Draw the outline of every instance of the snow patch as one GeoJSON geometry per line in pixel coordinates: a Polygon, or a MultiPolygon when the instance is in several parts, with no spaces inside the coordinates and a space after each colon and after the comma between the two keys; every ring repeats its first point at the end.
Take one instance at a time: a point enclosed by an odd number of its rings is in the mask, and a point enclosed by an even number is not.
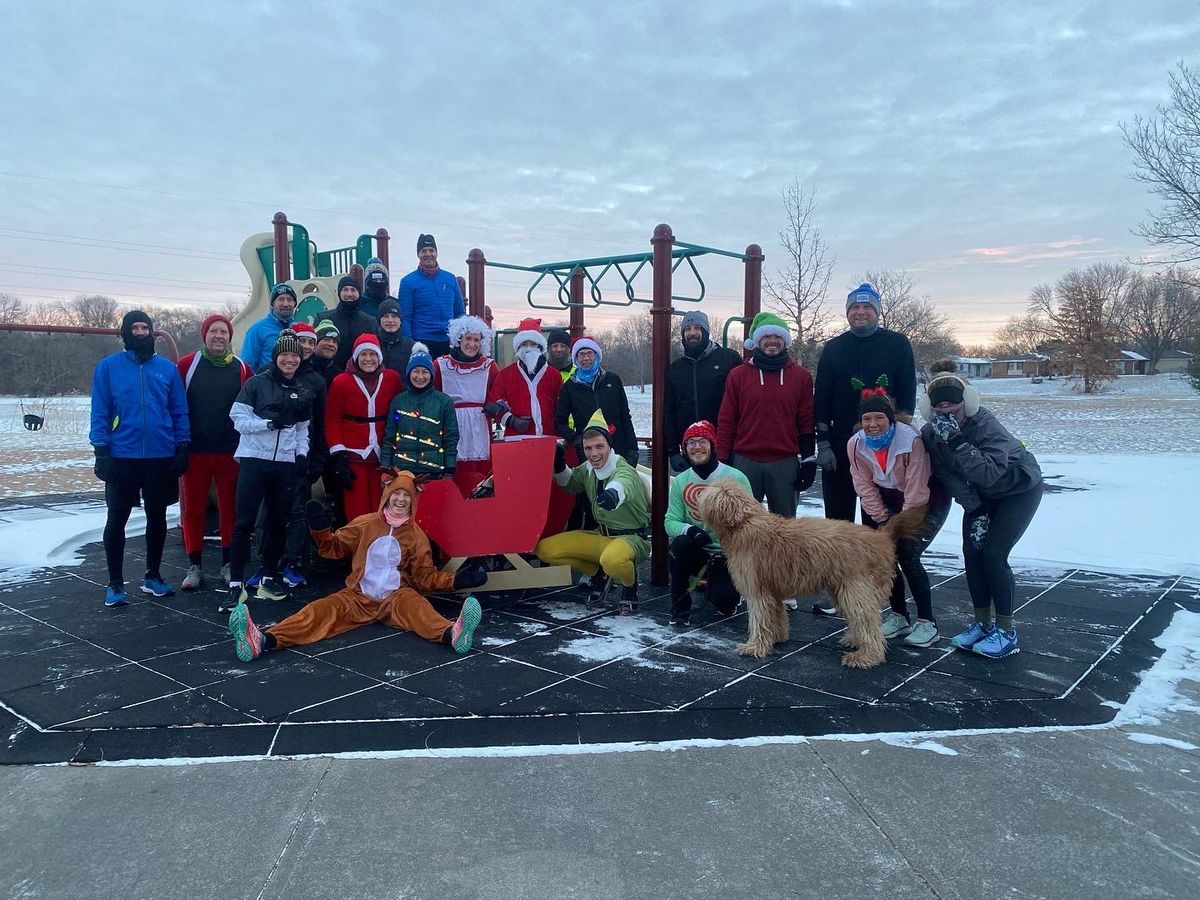
{"type": "Polygon", "coordinates": [[[1182,712],[1195,714],[1200,713],[1200,706],[1179,692],[1178,688],[1181,681],[1200,682],[1200,614],[1184,610],[1177,610],[1168,626],[1160,636],[1154,639],[1154,643],[1164,651],[1159,660],[1141,676],[1139,683],[1112,722],[1115,726],[1140,725],[1161,725],[1164,716],[1182,712]]]}
{"type": "Polygon", "coordinates": [[[1148,745],[1162,745],[1171,747],[1182,750],[1191,751],[1200,749],[1200,746],[1181,740],[1174,739],[1151,734],[1136,732],[1126,734],[1128,738],[1137,743],[1148,745]]]}
{"type": "Polygon", "coordinates": [[[885,736],[880,739],[882,743],[897,747],[929,751],[946,756],[957,756],[958,752],[940,743],[930,740],[919,740],[917,734],[899,734],[885,736]]]}

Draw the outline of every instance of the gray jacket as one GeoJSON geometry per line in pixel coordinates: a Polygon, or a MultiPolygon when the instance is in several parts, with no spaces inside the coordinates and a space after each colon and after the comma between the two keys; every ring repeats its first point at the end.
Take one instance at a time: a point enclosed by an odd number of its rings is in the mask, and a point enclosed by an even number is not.
{"type": "Polygon", "coordinates": [[[955,499],[968,511],[976,510],[987,501],[1021,493],[1032,489],[1042,482],[1041,470],[1035,458],[999,421],[988,409],[981,407],[975,415],[967,419],[961,427],[962,440],[952,446],[941,438],[928,423],[922,426],[921,435],[930,456],[934,476],[940,479],[955,499]]]}

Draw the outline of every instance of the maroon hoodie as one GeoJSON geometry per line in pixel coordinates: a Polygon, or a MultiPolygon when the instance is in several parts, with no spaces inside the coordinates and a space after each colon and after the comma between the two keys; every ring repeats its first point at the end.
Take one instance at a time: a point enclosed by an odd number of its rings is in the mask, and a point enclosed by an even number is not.
{"type": "Polygon", "coordinates": [[[754,360],[730,370],[718,421],[717,456],[727,462],[735,452],[759,462],[771,462],[797,455],[809,456],[815,451],[813,378],[808,370],[789,358],[781,370],[773,371],[760,370],[754,360]]]}

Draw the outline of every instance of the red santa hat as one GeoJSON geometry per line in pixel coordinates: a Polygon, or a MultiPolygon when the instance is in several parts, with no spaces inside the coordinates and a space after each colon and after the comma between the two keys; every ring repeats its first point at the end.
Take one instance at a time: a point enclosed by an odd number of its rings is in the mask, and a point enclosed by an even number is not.
{"type": "Polygon", "coordinates": [[[298,338],[307,338],[315,343],[318,338],[315,330],[313,326],[306,322],[297,322],[290,325],[291,330],[295,333],[298,338]]]}
{"type": "Polygon", "coordinates": [[[529,341],[536,343],[545,354],[548,346],[547,340],[541,331],[541,319],[535,318],[526,318],[518,323],[517,330],[513,338],[513,346],[514,350],[520,347],[522,343],[529,341]]]}
{"type": "Polygon", "coordinates": [[[681,440],[681,447],[685,448],[688,440],[700,438],[708,440],[715,452],[717,437],[716,431],[712,423],[706,420],[701,420],[689,426],[685,431],[681,440]]]}
{"type": "Polygon", "coordinates": [[[383,356],[380,344],[378,340],[374,335],[368,334],[363,334],[358,337],[354,343],[351,355],[352,360],[356,362],[361,353],[366,350],[370,350],[376,353],[382,362],[383,356]]]}

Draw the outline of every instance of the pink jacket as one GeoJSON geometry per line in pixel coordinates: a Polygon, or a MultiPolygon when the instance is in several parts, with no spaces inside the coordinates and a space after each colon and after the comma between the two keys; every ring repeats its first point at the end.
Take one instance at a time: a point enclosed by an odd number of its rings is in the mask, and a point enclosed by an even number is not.
{"type": "Polygon", "coordinates": [[[903,510],[929,503],[929,483],[931,472],[930,459],[917,430],[902,422],[897,422],[895,434],[889,450],[886,472],[881,469],[873,451],[866,445],[864,432],[858,431],[848,440],[847,449],[853,483],[863,508],[872,519],[880,523],[891,517],[878,490],[882,488],[900,491],[904,495],[903,510]]]}

